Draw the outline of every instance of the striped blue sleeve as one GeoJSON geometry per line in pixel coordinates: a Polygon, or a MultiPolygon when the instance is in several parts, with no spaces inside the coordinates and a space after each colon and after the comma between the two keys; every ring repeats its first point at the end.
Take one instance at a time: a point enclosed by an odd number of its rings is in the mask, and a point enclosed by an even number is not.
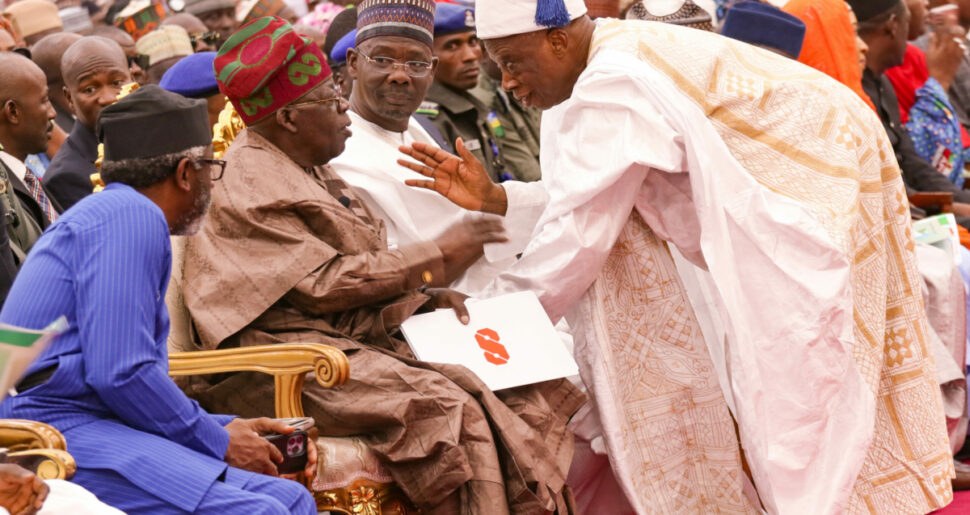
{"type": "Polygon", "coordinates": [[[80,235],[77,240],[77,273],[78,325],[85,369],[85,379],[117,417],[132,427],[159,435],[204,454],[223,460],[230,438],[220,420],[210,415],[181,391],[169,377],[163,338],[158,342],[158,310],[163,307],[164,284],[167,280],[169,235],[166,220],[148,206],[133,205],[121,210],[117,217],[80,235]]]}

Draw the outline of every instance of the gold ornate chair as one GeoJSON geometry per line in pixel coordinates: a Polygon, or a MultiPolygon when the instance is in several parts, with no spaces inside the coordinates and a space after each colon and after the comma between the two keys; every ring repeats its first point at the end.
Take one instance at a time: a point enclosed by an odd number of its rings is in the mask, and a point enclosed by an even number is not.
{"type": "MultiPolygon", "coordinates": [[[[173,236],[172,241],[173,267],[166,298],[171,326],[169,336],[170,374],[174,376],[240,371],[255,371],[268,373],[276,376],[276,416],[281,418],[304,416],[300,393],[305,373],[313,371],[322,387],[336,387],[347,379],[348,369],[346,358],[339,350],[325,345],[306,343],[294,343],[216,351],[199,350],[182,293],[185,237],[173,236]]],[[[352,515],[388,515],[419,513],[396,484],[379,460],[358,437],[320,437],[316,442],[319,456],[317,477],[308,487],[314,495],[319,510],[352,515]]],[[[245,127],[228,101],[214,130],[213,144],[215,157],[220,159],[237,134],[245,127]]]]}
{"type": "Polygon", "coordinates": [[[51,426],[40,422],[16,419],[0,419],[0,446],[8,450],[7,461],[21,466],[32,471],[42,479],[70,479],[76,471],[75,461],[66,450],[66,445],[63,435],[51,426]]]}

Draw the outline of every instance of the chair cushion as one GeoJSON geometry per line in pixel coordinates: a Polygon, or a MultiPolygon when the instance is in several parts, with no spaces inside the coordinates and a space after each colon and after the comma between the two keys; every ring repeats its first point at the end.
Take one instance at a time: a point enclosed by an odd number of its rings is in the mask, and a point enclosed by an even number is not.
{"type": "Polygon", "coordinates": [[[381,464],[377,456],[358,437],[321,437],[317,439],[318,457],[318,473],[312,484],[312,491],[318,492],[349,487],[356,479],[365,479],[379,483],[391,483],[393,480],[389,473],[381,464]]]}
{"type": "Polygon", "coordinates": [[[170,329],[167,342],[169,353],[195,351],[201,349],[193,343],[190,315],[185,305],[182,286],[184,273],[184,257],[186,242],[186,236],[171,236],[172,256],[172,271],[165,299],[170,319],[170,329]]]}

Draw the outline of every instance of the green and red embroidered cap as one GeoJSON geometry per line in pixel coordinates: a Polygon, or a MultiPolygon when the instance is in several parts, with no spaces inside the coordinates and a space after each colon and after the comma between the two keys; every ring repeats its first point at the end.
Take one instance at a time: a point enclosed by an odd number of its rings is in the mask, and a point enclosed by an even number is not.
{"type": "Polygon", "coordinates": [[[244,25],[228,39],[219,51],[214,61],[214,68],[219,88],[229,99],[244,122],[250,125],[265,118],[286,105],[300,98],[330,77],[332,73],[320,48],[310,39],[297,34],[289,23],[277,17],[262,17],[244,25]]]}

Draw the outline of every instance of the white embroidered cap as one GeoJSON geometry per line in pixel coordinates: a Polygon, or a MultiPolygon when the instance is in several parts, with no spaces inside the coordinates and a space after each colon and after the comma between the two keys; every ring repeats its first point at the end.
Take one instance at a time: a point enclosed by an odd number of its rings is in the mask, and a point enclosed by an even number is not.
{"type": "Polygon", "coordinates": [[[481,39],[494,39],[567,25],[571,21],[585,14],[587,10],[584,0],[476,0],[476,26],[477,36],[481,39]]]}

